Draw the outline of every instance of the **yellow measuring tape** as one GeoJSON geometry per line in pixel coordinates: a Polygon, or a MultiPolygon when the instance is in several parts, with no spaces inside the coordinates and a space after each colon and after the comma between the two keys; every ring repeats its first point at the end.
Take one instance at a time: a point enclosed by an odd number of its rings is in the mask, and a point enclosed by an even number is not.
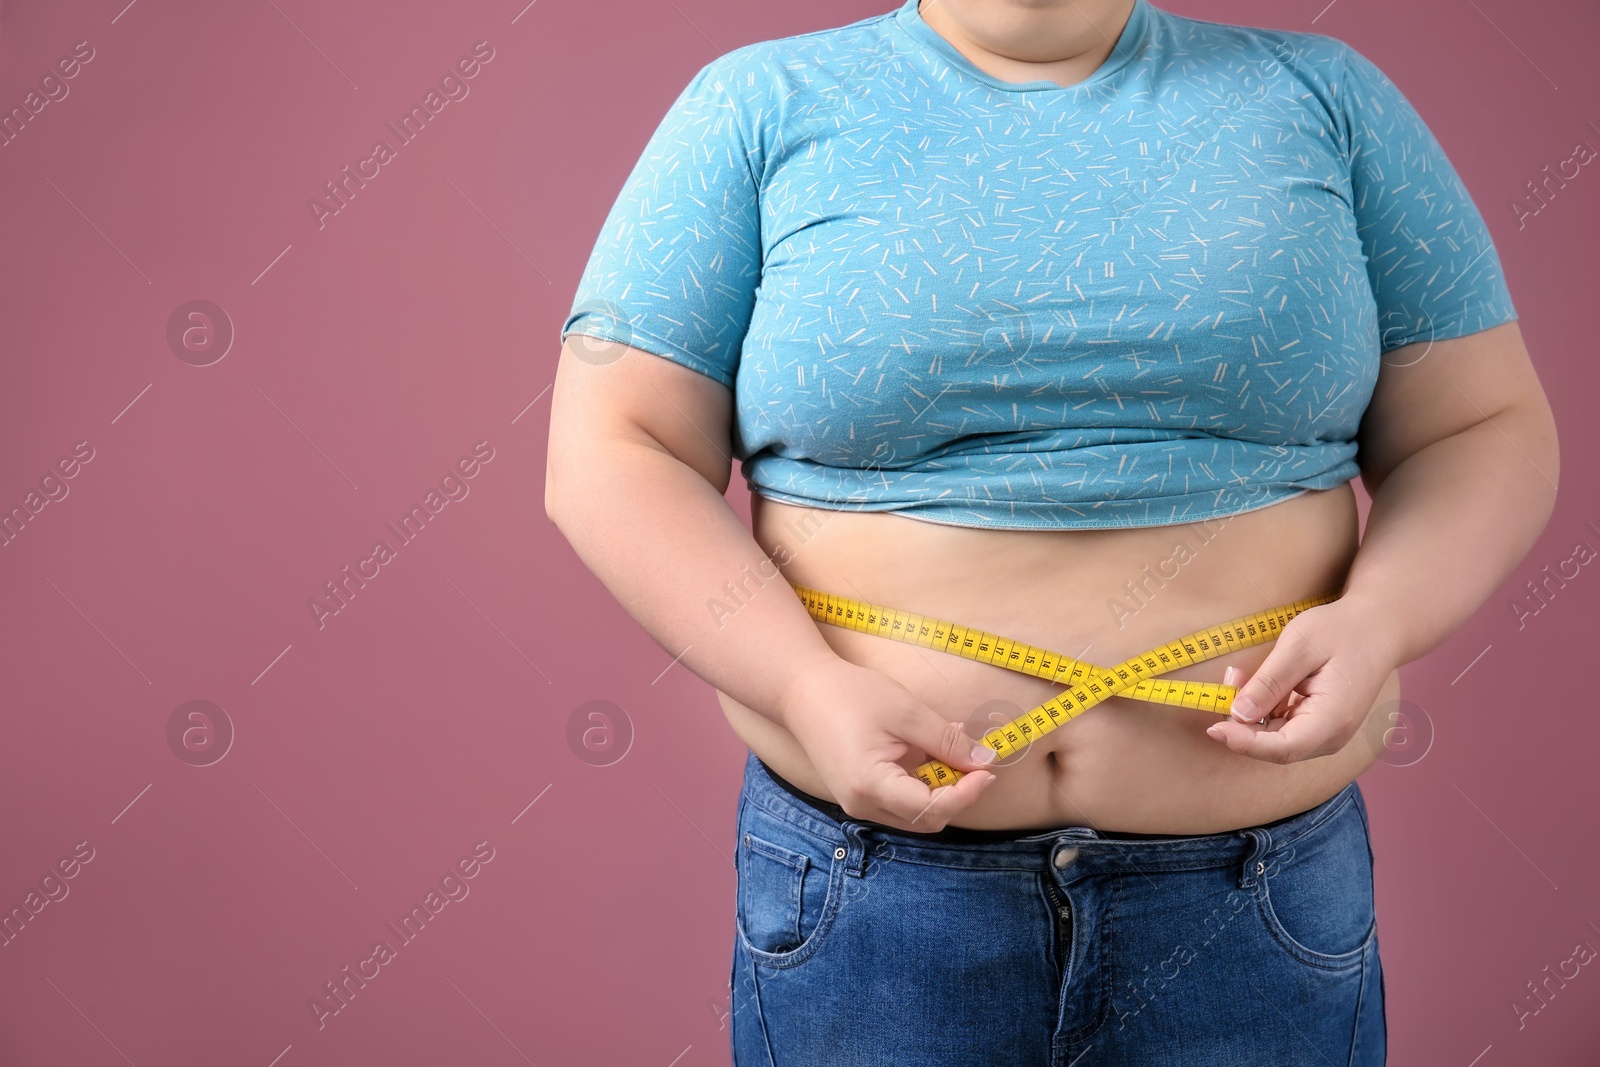
{"type": "MultiPolygon", "coordinates": [[[[1032,741],[1110,697],[1121,696],[1228,715],[1237,687],[1219,683],[1161,680],[1152,676],[1275,639],[1294,616],[1312,607],[1339,599],[1340,593],[1324,594],[1199,630],[1107,668],[978,629],[794,585],[793,589],[816,621],[957,655],[1069,686],[1067,690],[1042,705],[985,734],[980,740],[1002,757],[1026,749],[1032,741]]],[[[966,773],[935,759],[916,767],[915,775],[931,788],[952,784],[966,773]]]]}

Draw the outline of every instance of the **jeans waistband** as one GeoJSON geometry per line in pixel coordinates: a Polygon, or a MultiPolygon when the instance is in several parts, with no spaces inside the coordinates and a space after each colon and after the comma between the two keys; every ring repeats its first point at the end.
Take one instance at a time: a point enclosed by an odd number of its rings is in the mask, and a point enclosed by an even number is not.
{"type": "Polygon", "coordinates": [[[895,859],[944,866],[1033,869],[1049,861],[1052,852],[1065,845],[1077,850],[1074,866],[1081,870],[1098,866],[1097,859],[1122,869],[1193,869],[1234,864],[1289,846],[1353,803],[1365,820],[1365,805],[1356,782],[1351,782],[1329,799],[1301,813],[1255,827],[1207,835],[1148,835],[1099,831],[1081,826],[1039,830],[971,830],[953,827],[931,834],[916,834],[848,816],[839,805],[808,795],[780,777],[752,752],[747,757],[743,798],[768,814],[831,842],[838,839],[846,827],[888,845],[895,859]]]}

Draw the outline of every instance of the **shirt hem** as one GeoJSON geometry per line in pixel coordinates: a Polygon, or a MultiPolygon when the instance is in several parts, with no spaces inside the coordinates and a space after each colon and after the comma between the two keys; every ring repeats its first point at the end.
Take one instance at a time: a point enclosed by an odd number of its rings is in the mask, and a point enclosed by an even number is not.
{"type": "Polygon", "coordinates": [[[562,332],[559,340],[564,344],[567,338],[575,334],[626,345],[678,364],[712,379],[727,388],[734,389],[735,379],[704,359],[666,341],[632,327],[624,331],[607,331],[598,327],[575,327],[562,332]],[[612,336],[617,332],[626,333],[627,337],[612,336]],[[647,343],[634,343],[641,338],[647,343]]]}
{"type": "MultiPolygon", "coordinates": [[[[1297,487],[1287,491],[1270,491],[1268,498],[1259,503],[1235,510],[1213,508],[1207,511],[1165,521],[1147,522],[1097,519],[1089,522],[1078,516],[1069,522],[1055,523],[1047,521],[1015,523],[960,522],[919,513],[918,506],[864,506],[805,499],[758,487],[752,487],[750,492],[776,502],[827,511],[870,512],[889,512],[905,517],[932,524],[972,529],[1027,530],[1113,529],[1148,528],[1185,525],[1228,518],[1261,510],[1311,492],[1312,487],[1297,487]]],[[[1141,502],[1134,498],[1129,503],[1141,502]]]]}

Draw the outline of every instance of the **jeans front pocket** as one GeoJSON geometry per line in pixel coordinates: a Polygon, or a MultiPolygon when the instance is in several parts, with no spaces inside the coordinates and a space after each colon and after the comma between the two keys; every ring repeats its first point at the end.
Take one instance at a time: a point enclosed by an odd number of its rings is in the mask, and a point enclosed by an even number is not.
{"type": "Polygon", "coordinates": [[[1316,968],[1339,969],[1359,967],[1375,929],[1371,848],[1355,789],[1336,798],[1320,822],[1306,833],[1281,844],[1275,843],[1263,858],[1266,869],[1256,888],[1260,914],[1271,936],[1293,957],[1316,968]]]}
{"type": "Polygon", "coordinates": [[[835,918],[841,894],[847,840],[841,831],[834,841],[792,824],[748,803],[742,806],[738,827],[736,913],[739,937],[755,962],[774,967],[795,966],[814,953],[835,918]]]}

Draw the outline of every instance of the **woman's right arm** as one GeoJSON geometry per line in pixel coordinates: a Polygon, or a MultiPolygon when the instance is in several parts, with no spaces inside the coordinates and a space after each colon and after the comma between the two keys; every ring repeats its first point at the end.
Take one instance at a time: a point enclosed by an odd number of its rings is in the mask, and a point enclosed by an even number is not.
{"type": "Polygon", "coordinates": [[[978,770],[990,752],[883,674],[840,659],[724,496],[732,471],[733,391],[707,376],[632,346],[571,334],[562,347],[553,393],[545,494],[546,512],[585,564],[650,636],[698,677],[794,734],[847,814],[917,832],[933,832],[974,801],[993,775],[970,774],[934,792],[900,766],[908,755],[935,757],[962,771],[978,770]],[[738,585],[749,572],[771,577],[731,615],[711,609],[728,581],[738,585]]]}

